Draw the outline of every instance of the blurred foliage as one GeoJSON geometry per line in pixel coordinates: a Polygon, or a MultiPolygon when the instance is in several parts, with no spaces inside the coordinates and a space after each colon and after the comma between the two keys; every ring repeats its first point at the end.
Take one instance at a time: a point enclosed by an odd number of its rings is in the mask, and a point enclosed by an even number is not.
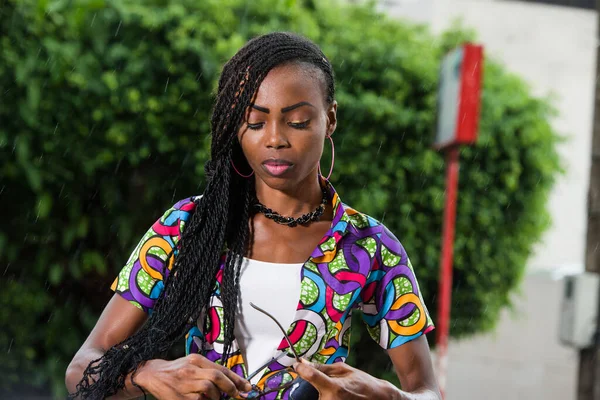
{"type": "MultiPolygon", "coordinates": [[[[444,158],[430,148],[434,131],[438,67],[443,53],[471,36],[460,29],[435,38],[424,27],[402,24],[376,12],[374,6],[352,6],[305,0],[198,0],[136,2],[129,0],[3,0],[0,5],[0,208],[3,220],[0,237],[0,393],[51,393],[58,397],[64,395],[64,371],[111,294],[108,287],[140,236],[161,213],[178,199],[201,192],[203,164],[208,156],[210,111],[220,67],[249,37],[275,30],[297,31],[316,41],[332,61],[338,77],[339,126],[335,136],[338,155],[332,181],[347,203],[381,220],[400,238],[410,255],[431,313],[435,315],[444,185],[444,158]]],[[[510,293],[517,287],[534,244],[550,223],[545,201],[560,166],[555,146],[559,139],[548,123],[554,112],[545,100],[533,98],[527,85],[496,62],[486,60],[479,143],[473,148],[463,148],[456,231],[452,334],[456,337],[492,330],[502,308],[510,304],[510,293]]],[[[356,324],[351,362],[377,375],[389,377],[385,355],[356,324]]]]}

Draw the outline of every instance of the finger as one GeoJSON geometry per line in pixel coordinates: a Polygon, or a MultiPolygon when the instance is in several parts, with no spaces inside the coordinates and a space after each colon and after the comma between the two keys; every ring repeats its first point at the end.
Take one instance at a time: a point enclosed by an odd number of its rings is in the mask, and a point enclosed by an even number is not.
{"type": "Polygon", "coordinates": [[[314,363],[306,359],[301,358],[299,363],[295,363],[294,367],[300,364],[300,363],[305,364],[314,368],[322,372],[328,376],[338,375],[350,371],[352,367],[342,362],[332,363],[334,364],[324,364],[314,363]]]}
{"type": "Polygon", "coordinates": [[[213,400],[220,400],[221,396],[221,393],[215,384],[208,380],[204,380],[198,383],[198,389],[199,387],[198,393],[200,393],[204,396],[200,398],[207,398],[213,400]]]}
{"type": "Polygon", "coordinates": [[[324,373],[319,370],[322,366],[316,367],[318,366],[305,360],[302,360],[302,362],[294,364],[294,369],[298,374],[302,378],[310,383],[321,393],[330,389],[334,387],[334,381],[328,376],[324,373]]]}
{"type": "Polygon", "coordinates": [[[214,369],[200,369],[200,376],[203,381],[205,380],[210,382],[222,392],[227,393],[231,397],[236,397],[239,395],[239,391],[236,385],[221,371],[214,369]]]}
{"type": "Polygon", "coordinates": [[[233,397],[237,396],[239,392],[235,384],[226,376],[222,372],[215,369],[203,368],[191,364],[179,369],[176,375],[178,379],[178,382],[175,387],[184,393],[198,393],[205,389],[205,380],[215,386],[223,392],[227,393],[229,396],[233,397]]]}
{"type": "MultiPolygon", "coordinates": [[[[172,398],[176,398],[184,400],[205,400],[209,399],[209,397],[201,393],[189,393],[182,396],[177,397],[173,397],[172,398]]],[[[165,399],[167,398],[171,398],[171,397],[164,397],[165,399]]]]}
{"type": "Polygon", "coordinates": [[[228,369],[223,366],[217,364],[198,354],[191,354],[187,356],[190,363],[204,369],[211,369],[216,370],[221,372],[236,386],[238,390],[243,391],[249,391],[252,389],[252,385],[246,380],[238,375],[234,372],[228,369]]]}
{"type": "Polygon", "coordinates": [[[330,377],[338,377],[347,375],[353,368],[343,362],[339,362],[331,364],[319,364],[311,363],[307,360],[303,360],[303,363],[309,363],[315,368],[326,375],[330,377]]]}
{"type": "Polygon", "coordinates": [[[194,367],[195,371],[186,378],[179,386],[182,391],[189,393],[202,393],[206,388],[207,382],[218,389],[220,393],[222,392],[226,393],[231,397],[238,397],[239,391],[233,382],[221,372],[214,369],[207,369],[198,367],[194,367]]]}

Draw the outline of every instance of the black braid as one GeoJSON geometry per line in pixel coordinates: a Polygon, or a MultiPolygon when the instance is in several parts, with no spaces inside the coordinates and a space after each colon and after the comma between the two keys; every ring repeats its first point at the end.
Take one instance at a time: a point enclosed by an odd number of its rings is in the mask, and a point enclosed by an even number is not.
{"type": "Polygon", "coordinates": [[[171,272],[165,282],[165,286],[147,323],[135,334],[110,349],[100,358],[91,362],[86,369],[73,397],[101,399],[112,395],[125,386],[125,378],[131,372],[135,372],[142,363],[164,353],[184,336],[205,309],[213,290],[223,248],[227,246],[229,250],[224,270],[221,291],[224,315],[224,353],[221,362],[225,361],[231,349],[239,288],[239,280],[242,258],[249,250],[252,238],[249,221],[254,189],[253,180],[240,177],[231,167],[232,160],[238,169],[250,171],[237,139],[237,133],[244,120],[246,111],[265,76],[274,67],[290,63],[300,63],[322,72],[327,105],[333,101],[335,89],[331,65],[319,48],[307,39],[288,33],[272,33],[252,39],[223,67],[211,120],[211,158],[205,165],[207,184],[202,197],[186,225],[178,246],[178,254],[171,272]]]}

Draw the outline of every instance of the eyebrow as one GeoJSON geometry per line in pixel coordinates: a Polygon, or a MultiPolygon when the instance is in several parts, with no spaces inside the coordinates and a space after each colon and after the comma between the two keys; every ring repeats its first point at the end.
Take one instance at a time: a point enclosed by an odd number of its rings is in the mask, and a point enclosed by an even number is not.
{"type": "MultiPolygon", "coordinates": [[[[309,106],[315,108],[315,106],[308,102],[304,101],[298,103],[281,109],[281,113],[285,113],[293,110],[302,106],[309,106]]],[[[251,107],[259,111],[269,114],[270,110],[267,108],[259,106],[255,104],[252,104],[251,107]]]]}

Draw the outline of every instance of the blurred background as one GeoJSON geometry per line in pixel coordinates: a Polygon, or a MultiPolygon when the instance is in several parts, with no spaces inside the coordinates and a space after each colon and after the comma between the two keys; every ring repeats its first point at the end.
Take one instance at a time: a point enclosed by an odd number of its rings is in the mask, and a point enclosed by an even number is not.
{"type": "MultiPolygon", "coordinates": [[[[339,123],[336,135],[336,166],[331,180],[346,203],[384,222],[397,236],[409,253],[431,315],[436,318],[444,191],[444,157],[432,148],[435,131],[438,76],[441,60],[448,51],[468,41],[484,45],[485,56],[478,143],[462,149],[454,254],[454,269],[446,399],[600,399],[600,390],[594,395],[595,349],[580,351],[559,341],[559,326],[565,322],[563,276],[600,269],[600,257],[592,256],[599,242],[588,233],[588,194],[592,154],[598,15],[593,0],[388,0],[384,1],[282,0],[149,0],[145,2],[98,0],[0,0],[0,233],[0,398],[64,398],[64,371],[111,295],[110,284],[147,228],[175,201],[203,191],[203,164],[209,155],[209,118],[220,67],[251,37],[271,31],[293,31],[313,39],[331,60],[336,74],[339,123]]],[[[387,357],[355,320],[350,363],[397,384],[387,357]]]]}

